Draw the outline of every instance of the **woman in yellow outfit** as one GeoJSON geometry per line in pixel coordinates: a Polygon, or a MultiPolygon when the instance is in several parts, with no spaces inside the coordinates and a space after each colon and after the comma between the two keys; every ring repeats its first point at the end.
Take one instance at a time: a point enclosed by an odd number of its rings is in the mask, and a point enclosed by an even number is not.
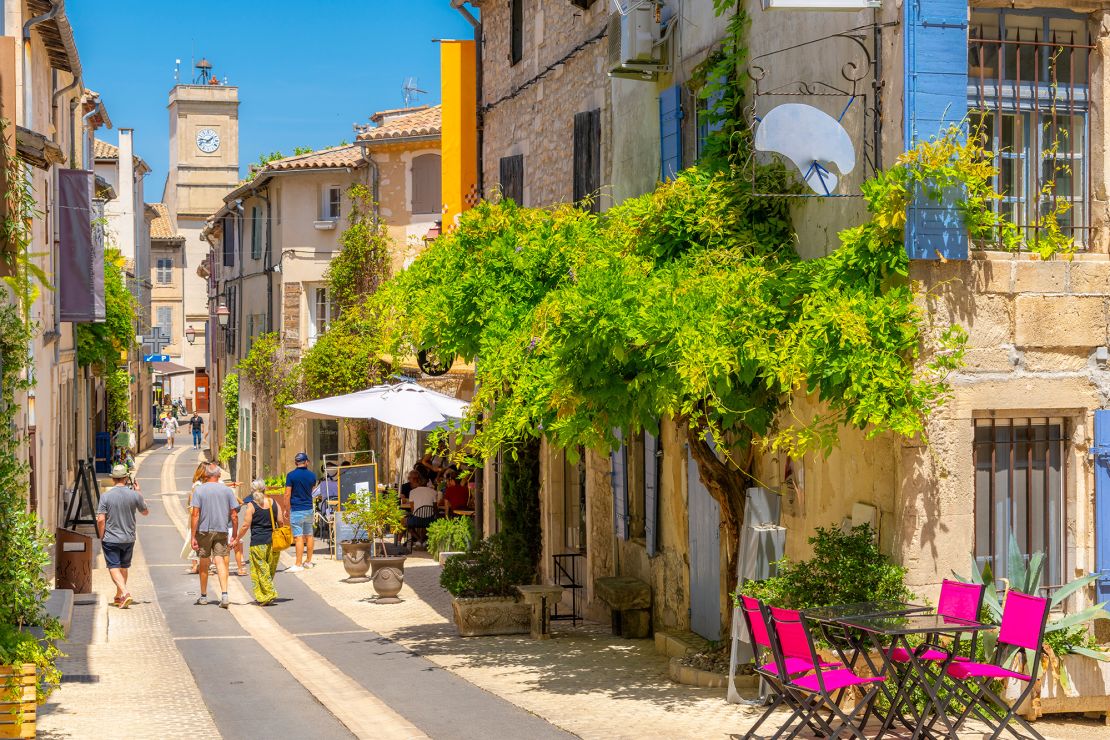
{"type": "Polygon", "coordinates": [[[236,539],[241,541],[249,529],[251,535],[249,553],[250,569],[254,595],[258,604],[265,607],[275,602],[278,596],[273,582],[280,556],[280,551],[272,547],[273,530],[283,525],[283,514],[278,503],[267,495],[265,481],[256,480],[251,483],[251,496],[243,505],[240,518],[241,523],[236,539]]]}

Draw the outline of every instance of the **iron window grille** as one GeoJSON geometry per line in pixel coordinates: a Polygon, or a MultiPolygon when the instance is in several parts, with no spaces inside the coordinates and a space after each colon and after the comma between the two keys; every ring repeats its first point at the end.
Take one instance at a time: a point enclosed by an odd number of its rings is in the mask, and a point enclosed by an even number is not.
{"type": "Polygon", "coordinates": [[[983,418],[974,421],[975,511],[975,558],[980,568],[989,563],[995,579],[1008,578],[1009,540],[1012,532],[1020,552],[1027,561],[1034,552],[1043,552],[1045,556],[1043,583],[1049,588],[1064,582],[1066,534],[1067,426],[1066,419],[1054,417],[1005,419],[983,418]]]}
{"type": "Polygon", "coordinates": [[[1002,196],[994,208],[1021,229],[1027,243],[1036,245],[1054,210],[1062,233],[1082,248],[1090,243],[1090,153],[1089,130],[1091,57],[1094,47],[1083,17],[1072,13],[1005,10],[976,10],[972,15],[969,43],[969,117],[972,132],[982,137],[985,148],[994,153],[995,188],[1002,196]]]}

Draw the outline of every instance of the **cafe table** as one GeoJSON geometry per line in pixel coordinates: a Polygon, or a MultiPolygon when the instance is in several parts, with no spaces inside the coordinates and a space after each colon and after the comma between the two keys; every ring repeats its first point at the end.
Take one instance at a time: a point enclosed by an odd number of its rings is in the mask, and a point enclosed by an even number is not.
{"type": "Polygon", "coordinates": [[[886,733],[897,719],[914,730],[913,737],[936,737],[932,729],[937,720],[945,727],[944,737],[957,738],[956,731],[947,715],[939,694],[945,678],[948,661],[940,664],[920,660],[911,639],[921,638],[927,643],[935,643],[940,635],[949,635],[957,640],[962,635],[996,629],[997,626],[926,612],[903,612],[841,618],[835,622],[861,646],[860,652],[876,676],[887,676],[896,679],[898,689],[892,694],[884,681],[883,691],[891,705],[883,721],[878,737],[886,733]],[[924,715],[919,716],[910,697],[916,686],[923,690],[929,702],[924,715]],[[896,674],[891,656],[897,647],[905,650],[909,659],[903,664],[905,671],[900,678],[896,674]],[[901,713],[903,706],[914,716],[912,724],[906,722],[901,713]],[[877,655],[878,664],[872,661],[877,655]],[[929,714],[935,715],[930,722],[929,714]],[[931,673],[930,666],[937,672],[931,673]]]}

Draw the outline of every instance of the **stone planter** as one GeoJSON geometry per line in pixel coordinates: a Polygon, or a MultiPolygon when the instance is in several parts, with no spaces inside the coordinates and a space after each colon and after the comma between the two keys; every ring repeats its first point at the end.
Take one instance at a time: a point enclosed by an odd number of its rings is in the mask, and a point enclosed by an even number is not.
{"type": "Polygon", "coordinates": [[[438,557],[440,565],[444,565],[449,557],[467,554],[463,551],[445,551],[439,553],[438,557]]]}
{"type": "Polygon", "coordinates": [[[344,568],[348,575],[348,582],[365,582],[371,566],[369,557],[370,553],[371,543],[367,542],[359,542],[343,541],[341,545],[343,552],[343,562],[344,568]]]}
{"type": "Polygon", "coordinates": [[[465,637],[476,636],[526,634],[530,632],[531,608],[520,600],[513,597],[479,597],[475,598],[453,598],[452,605],[454,619],[459,635],[465,637]]]}
{"type": "MultiPolygon", "coordinates": [[[[1051,713],[1075,713],[1100,712],[1110,720],[1110,663],[1102,662],[1082,655],[1064,655],[1062,662],[1071,687],[1071,691],[1065,690],[1056,677],[1055,672],[1042,673],[1038,676],[1039,690],[1035,690],[1019,709],[1019,713],[1029,721],[1051,713]]],[[[1002,696],[1009,701],[1014,701],[1025,687],[1025,683],[1011,680],[1006,683],[1002,696]]]]}
{"type": "Polygon", "coordinates": [[[36,734],[36,715],[37,709],[36,686],[36,668],[32,663],[13,666],[0,666],[0,738],[34,738],[36,734]]]}
{"type": "Polygon", "coordinates": [[[397,603],[401,600],[397,596],[403,585],[405,556],[396,557],[376,557],[368,558],[371,569],[371,580],[375,591],[379,597],[379,603],[397,603]]]}

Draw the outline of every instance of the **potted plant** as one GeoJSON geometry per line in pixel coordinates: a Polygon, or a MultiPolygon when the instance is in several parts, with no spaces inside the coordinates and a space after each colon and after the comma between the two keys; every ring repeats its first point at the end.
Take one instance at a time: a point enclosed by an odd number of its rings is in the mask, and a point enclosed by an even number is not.
{"type": "Polygon", "coordinates": [[[345,520],[355,526],[355,536],[351,542],[343,542],[345,570],[352,576],[352,568],[362,573],[357,577],[364,578],[369,568],[376,593],[384,600],[395,601],[403,583],[404,555],[389,555],[384,539],[386,535],[398,533],[404,529],[405,513],[401,508],[398,494],[387,491],[382,492],[364,491],[349,498],[342,507],[345,520]],[[361,541],[358,535],[363,532],[369,535],[369,542],[361,541]]]}
{"type": "Polygon", "coordinates": [[[459,517],[439,519],[431,523],[427,531],[429,553],[440,560],[441,564],[445,562],[447,557],[465,553],[470,547],[474,537],[474,526],[470,517],[460,516],[459,517]]]}
{"type": "Polygon", "coordinates": [[[35,630],[43,635],[7,625],[0,626],[0,738],[32,738],[36,736],[36,722],[37,706],[46,700],[62,676],[54,664],[60,653],[54,642],[64,638],[61,625],[53,620],[47,620],[48,624],[35,630]]]}
{"type": "Polygon", "coordinates": [[[439,582],[452,596],[452,606],[455,624],[460,636],[521,634],[530,632],[531,608],[521,600],[514,586],[533,583],[535,575],[526,544],[520,536],[503,531],[477,543],[466,554],[446,559],[439,582]]]}

